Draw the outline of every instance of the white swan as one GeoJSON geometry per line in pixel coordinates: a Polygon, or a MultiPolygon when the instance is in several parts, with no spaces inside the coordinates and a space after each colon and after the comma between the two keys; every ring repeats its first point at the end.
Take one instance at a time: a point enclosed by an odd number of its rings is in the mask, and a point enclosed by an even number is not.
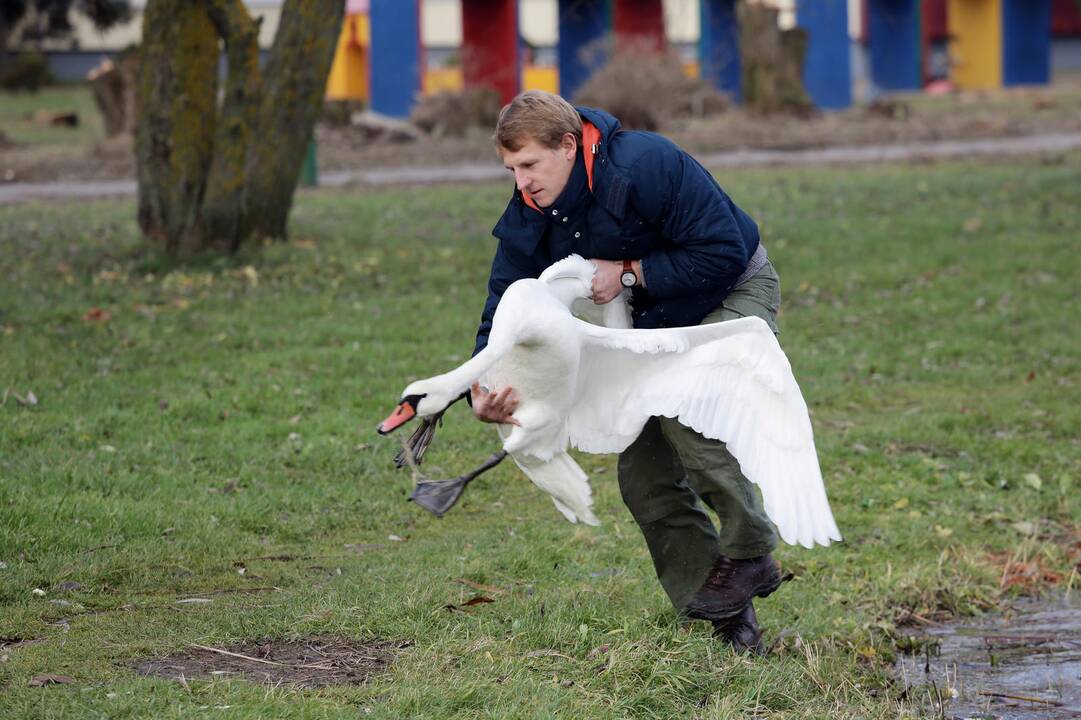
{"type": "Polygon", "coordinates": [[[379,427],[380,433],[389,433],[416,415],[429,416],[441,412],[476,381],[494,388],[513,386],[519,394],[518,426],[498,425],[504,449],[537,486],[549,493],[567,520],[596,524],[588,478],[567,452],[569,445],[590,453],[618,453],[633,443],[651,415],[673,417],[707,437],[724,441],[749,479],[761,488],[765,510],[785,542],[810,547],[841,539],[826,498],[807,408],[785,355],[767,324],[756,316],[698,326],[654,330],[628,329],[629,315],[623,302],[600,308],[604,321],[624,328],[601,327],[580,320],[571,314],[571,307],[590,296],[594,265],[575,254],[550,266],[539,278],[516,281],[506,290],[495,313],[487,347],[456,370],[409,384],[397,409],[379,427]]]}

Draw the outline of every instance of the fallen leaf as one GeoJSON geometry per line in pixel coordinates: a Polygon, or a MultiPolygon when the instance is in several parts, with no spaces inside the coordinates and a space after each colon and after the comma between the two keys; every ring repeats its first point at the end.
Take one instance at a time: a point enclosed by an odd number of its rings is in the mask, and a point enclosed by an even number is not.
{"type": "Polygon", "coordinates": [[[462,606],[472,606],[480,604],[491,603],[496,602],[491,598],[481,595],[477,595],[466,601],[462,606]]]}
{"type": "Polygon", "coordinates": [[[26,403],[32,406],[36,406],[38,403],[38,399],[33,391],[28,391],[26,397],[26,403]]]}
{"type": "Polygon", "coordinates": [[[33,678],[27,683],[31,687],[40,687],[52,684],[70,684],[74,682],[74,679],[68,676],[49,674],[43,674],[33,678]]]}
{"type": "Polygon", "coordinates": [[[1037,491],[1042,490],[1042,481],[1039,475],[1034,473],[1026,473],[1023,479],[1027,485],[1037,491]]]}
{"type": "Polygon", "coordinates": [[[487,592],[494,594],[501,594],[505,591],[495,586],[474,582],[463,578],[458,578],[457,582],[477,590],[487,592]]]}
{"type": "Polygon", "coordinates": [[[1037,530],[1036,524],[1028,521],[1021,521],[1011,524],[1010,527],[1020,534],[1023,535],[1030,536],[1035,534],[1037,530]]]}
{"type": "Polygon", "coordinates": [[[591,649],[587,655],[587,659],[593,660],[599,655],[608,653],[610,647],[607,643],[591,649]]]}
{"type": "Polygon", "coordinates": [[[83,315],[83,320],[87,322],[92,322],[101,323],[108,322],[111,318],[111,314],[109,311],[96,307],[92,307],[83,315]]]}
{"type": "Polygon", "coordinates": [[[901,498],[894,503],[892,507],[896,510],[901,510],[907,507],[910,502],[908,496],[901,498]]]}

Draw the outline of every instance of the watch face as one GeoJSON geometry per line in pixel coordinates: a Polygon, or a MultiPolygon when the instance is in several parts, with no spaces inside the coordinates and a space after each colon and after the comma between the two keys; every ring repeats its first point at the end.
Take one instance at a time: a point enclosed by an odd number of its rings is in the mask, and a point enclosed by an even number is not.
{"type": "Polygon", "coordinates": [[[621,275],[621,284],[625,287],[632,287],[637,283],[637,278],[634,272],[623,272],[621,275]]]}

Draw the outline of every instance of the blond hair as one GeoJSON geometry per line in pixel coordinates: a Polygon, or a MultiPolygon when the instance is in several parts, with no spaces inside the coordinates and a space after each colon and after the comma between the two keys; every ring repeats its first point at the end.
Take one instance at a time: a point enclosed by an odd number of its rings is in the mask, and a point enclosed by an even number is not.
{"type": "Polygon", "coordinates": [[[566,133],[573,133],[580,147],[582,140],[582,123],[579,115],[572,105],[560,96],[538,90],[529,90],[519,94],[500,111],[493,137],[496,148],[516,152],[533,139],[548,149],[557,149],[566,133]]]}

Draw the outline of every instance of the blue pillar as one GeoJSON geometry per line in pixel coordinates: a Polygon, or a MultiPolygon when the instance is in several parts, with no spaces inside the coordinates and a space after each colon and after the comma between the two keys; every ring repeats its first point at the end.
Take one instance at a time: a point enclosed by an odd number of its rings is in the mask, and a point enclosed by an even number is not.
{"type": "Polygon", "coordinates": [[[422,73],[419,14],[419,0],[371,0],[370,5],[370,82],[371,110],[393,117],[408,117],[415,101],[422,88],[422,73]]]}
{"type": "Polygon", "coordinates": [[[569,100],[593,72],[603,64],[606,58],[605,38],[611,26],[610,0],[558,0],[558,44],[559,94],[569,100]]]}
{"type": "Polygon", "coordinates": [[[904,90],[919,90],[922,86],[920,3],[916,0],[872,0],[868,3],[871,75],[872,82],[877,89],[889,91],[904,90]]]}
{"type": "Polygon", "coordinates": [[[1050,81],[1050,56],[1051,0],[1003,0],[1002,19],[1003,44],[1002,73],[1003,85],[1046,84],[1050,81]]]}
{"type": "Polygon", "coordinates": [[[741,67],[739,51],[739,26],[735,10],[736,0],[700,0],[700,25],[699,58],[701,77],[732,97],[737,102],[742,101],[741,88],[741,67]]]}
{"type": "Polygon", "coordinates": [[[804,84],[814,103],[822,109],[842,109],[851,106],[850,42],[848,32],[847,0],[805,0],[797,4],[797,24],[808,32],[808,42],[804,73],[804,84]]]}

